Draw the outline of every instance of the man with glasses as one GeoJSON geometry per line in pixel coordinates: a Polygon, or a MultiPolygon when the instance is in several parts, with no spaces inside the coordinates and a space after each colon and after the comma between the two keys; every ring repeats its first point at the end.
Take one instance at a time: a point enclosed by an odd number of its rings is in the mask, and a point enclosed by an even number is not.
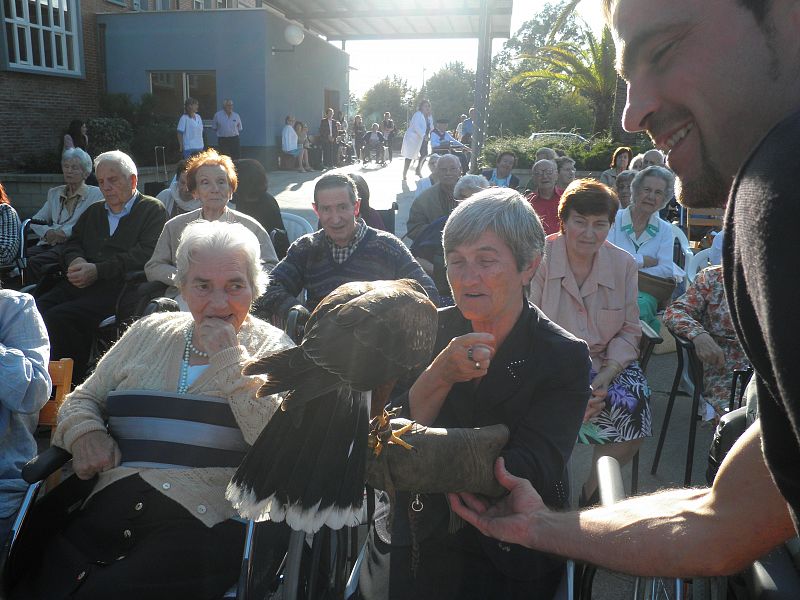
{"type": "Polygon", "coordinates": [[[561,197],[561,191],[556,188],[556,184],[558,168],[556,162],[548,159],[536,161],[532,169],[531,186],[532,190],[526,197],[540,218],[546,235],[557,232],[561,229],[558,217],[558,207],[561,197]]]}
{"type": "Polygon", "coordinates": [[[443,216],[450,214],[456,205],[454,198],[454,187],[461,175],[461,165],[459,160],[455,155],[448,154],[442,156],[436,165],[436,183],[417,197],[411,206],[407,223],[407,236],[415,241],[426,226],[443,216]]]}

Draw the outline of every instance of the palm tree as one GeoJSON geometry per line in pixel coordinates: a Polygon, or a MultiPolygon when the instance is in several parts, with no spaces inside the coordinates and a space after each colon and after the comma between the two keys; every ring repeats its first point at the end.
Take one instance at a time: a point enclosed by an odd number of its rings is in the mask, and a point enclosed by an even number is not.
{"type": "Polygon", "coordinates": [[[599,41],[589,28],[583,30],[583,39],[578,43],[574,41],[562,41],[540,47],[531,54],[521,57],[532,60],[543,67],[522,72],[512,79],[512,83],[544,79],[561,82],[574,92],[588,99],[594,109],[594,133],[608,131],[614,100],[617,78],[614,68],[614,59],[615,49],[610,30],[605,27],[599,41]]]}
{"type": "MultiPolygon", "coordinates": [[[[625,131],[622,126],[622,119],[627,97],[627,84],[621,77],[617,76],[616,88],[611,121],[611,135],[613,140],[630,146],[635,140],[635,134],[630,133],[625,131]]],[[[548,44],[552,44],[560,33],[562,33],[565,27],[570,20],[576,13],[577,6],[580,4],[581,0],[568,0],[561,8],[559,13],[551,28],[548,38],[548,44]]]]}

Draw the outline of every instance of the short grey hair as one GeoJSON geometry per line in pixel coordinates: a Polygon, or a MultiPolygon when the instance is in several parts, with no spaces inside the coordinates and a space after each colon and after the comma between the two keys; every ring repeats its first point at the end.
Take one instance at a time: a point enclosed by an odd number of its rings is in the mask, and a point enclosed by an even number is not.
{"type": "Polygon", "coordinates": [[[445,225],[443,233],[443,244],[445,256],[461,245],[473,243],[487,230],[493,231],[509,248],[514,256],[518,271],[522,271],[533,261],[542,255],[545,242],[545,234],[539,218],[530,204],[523,196],[513,189],[492,187],[479,192],[458,205],[451,214],[445,225]]]}
{"type": "Polygon", "coordinates": [[[182,233],[176,253],[176,263],[178,287],[181,288],[187,284],[190,267],[197,253],[210,252],[218,255],[224,252],[241,252],[245,258],[248,280],[254,294],[254,299],[262,295],[266,288],[268,277],[262,266],[259,243],[254,233],[241,224],[218,221],[209,222],[200,220],[188,224],[182,233]]]}
{"type": "Polygon", "coordinates": [[[459,199],[463,200],[472,196],[473,194],[489,187],[489,183],[487,179],[481,175],[471,174],[467,174],[460,178],[455,185],[453,194],[455,199],[459,199]]]}
{"type": "Polygon", "coordinates": [[[441,157],[441,155],[435,153],[433,154],[429,154],[427,159],[429,168],[433,171],[435,169],[436,165],[441,157]]]}
{"type": "Polygon", "coordinates": [[[629,184],[636,175],[637,171],[628,169],[630,170],[624,170],[617,175],[615,183],[615,187],[619,188],[620,185],[625,183],[629,184]]]}
{"type": "Polygon", "coordinates": [[[440,156],[436,165],[437,171],[439,167],[444,162],[451,161],[461,169],[461,163],[457,156],[450,154],[445,154],[440,156]]]}
{"type": "Polygon", "coordinates": [[[113,150],[101,154],[96,157],[94,161],[95,171],[101,165],[105,163],[113,163],[128,179],[132,176],[138,176],[137,168],[135,163],[129,155],[119,150],[113,150]]]}
{"type": "Polygon", "coordinates": [[[664,204],[660,207],[663,208],[667,205],[674,195],[674,191],[675,175],[669,168],[653,165],[637,172],[631,183],[631,204],[635,203],[636,196],[643,183],[644,178],[649,177],[657,177],[663,180],[666,184],[664,204]]]}
{"type": "Polygon", "coordinates": [[[70,160],[74,160],[78,161],[84,173],[84,180],[92,172],[92,160],[88,153],[86,153],[82,148],[74,147],[64,151],[61,158],[62,162],[70,160]]]}

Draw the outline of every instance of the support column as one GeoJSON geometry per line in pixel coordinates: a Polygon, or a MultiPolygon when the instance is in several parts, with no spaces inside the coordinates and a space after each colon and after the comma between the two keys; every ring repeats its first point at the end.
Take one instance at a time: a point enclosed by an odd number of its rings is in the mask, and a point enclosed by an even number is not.
{"type": "Polygon", "coordinates": [[[472,156],[470,166],[470,172],[477,173],[477,161],[484,144],[488,119],[488,104],[491,68],[491,54],[492,40],[489,4],[490,0],[481,0],[479,22],[479,34],[478,61],[476,71],[476,79],[474,107],[477,113],[471,145],[472,156]]]}

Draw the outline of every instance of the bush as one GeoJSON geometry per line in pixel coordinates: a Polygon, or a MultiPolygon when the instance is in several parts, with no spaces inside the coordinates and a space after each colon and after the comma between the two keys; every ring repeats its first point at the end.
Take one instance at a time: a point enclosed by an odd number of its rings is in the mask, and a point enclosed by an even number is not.
{"type": "Polygon", "coordinates": [[[131,155],[138,166],[148,166],[155,165],[155,146],[165,146],[166,158],[167,163],[177,162],[180,158],[175,130],[175,124],[173,120],[168,121],[162,118],[149,124],[137,126],[131,145],[131,155]]]}
{"type": "Polygon", "coordinates": [[[37,153],[27,158],[23,159],[17,161],[17,170],[23,173],[34,173],[39,174],[56,173],[61,174],[61,159],[59,151],[54,149],[37,153]]]}
{"type": "Polygon", "coordinates": [[[87,127],[90,135],[92,155],[96,156],[104,152],[112,150],[120,150],[129,154],[133,135],[133,129],[130,123],[126,120],[121,118],[103,117],[92,118],[87,120],[87,127]]]}
{"type": "MultiPolygon", "coordinates": [[[[588,146],[580,143],[556,147],[552,148],[557,151],[561,150],[576,161],[576,169],[582,171],[602,171],[608,168],[613,151],[619,144],[606,137],[594,138],[588,146]]],[[[495,164],[497,155],[502,151],[510,150],[517,155],[517,168],[524,169],[530,169],[535,159],[536,151],[544,145],[540,142],[534,142],[526,137],[490,138],[484,146],[479,162],[482,167],[487,168],[495,164]]],[[[634,155],[651,148],[652,146],[645,144],[632,147],[634,155]]]]}

